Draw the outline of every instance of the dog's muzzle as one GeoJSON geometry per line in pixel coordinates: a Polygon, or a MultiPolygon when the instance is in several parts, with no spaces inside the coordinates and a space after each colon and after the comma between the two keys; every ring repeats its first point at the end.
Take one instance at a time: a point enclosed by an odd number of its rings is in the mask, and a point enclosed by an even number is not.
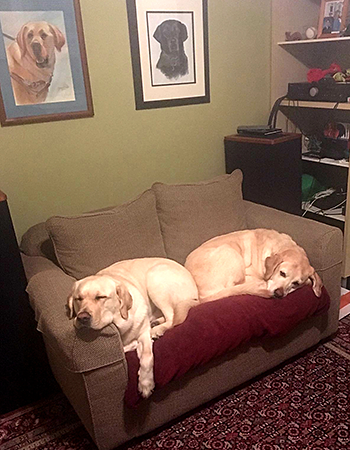
{"type": "Polygon", "coordinates": [[[91,319],[92,319],[91,315],[87,312],[82,312],[78,314],[76,319],[78,327],[90,327],[91,325],[91,319]]]}
{"type": "Polygon", "coordinates": [[[178,52],[179,51],[179,47],[178,40],[176,39],[171,39],[168,44],[170,52],[170,53],[174,52],[178,52]]]}
{"type": "Polygon", "coordinates": [[[44,58],[42,55],[42,48],[41,44],[37,42],[33,42],[31,45],[34,55],[36,59],[36,63],[37,67],[42,68],[46,67],[48,64],[48,57],[44,58]]]}
{"type": "Polygon", "coordinates": [[[276,290],[275,288],[274,294],[274,298],[283,298],[284,294],[284,293],[282,288],[277,288],[276,290]]]}

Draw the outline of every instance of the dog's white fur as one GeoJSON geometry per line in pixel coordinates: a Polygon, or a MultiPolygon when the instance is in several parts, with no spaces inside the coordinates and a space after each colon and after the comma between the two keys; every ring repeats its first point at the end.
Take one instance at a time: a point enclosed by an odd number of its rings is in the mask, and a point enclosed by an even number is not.
{"type": "Polygon", "coordinates": [[[201,303],[233,295],[248,294],[261,296],[266,298],[275,297],[281,298],[303,285],[312,283],[313,290],[316,296],[321,296],[322,281],[311,265],[304,250],[294,242],[289,235],[272,230],[262,229],[237,231],[216,237],[204,243],[188,255],[185,266],[191,273],[197,285],[201,303]]]}
{"type": "Polygon", "coordinates": [[[186,319],[189,309],[198,304],[198,290],[192,277],[186,269],[175,261],[163,258],[140,258],[116,263],[100,271],[96,275],[87,277],[74,283],[72,290],[67,300],[67,307],[70,318],[74,319],[74,325],[79,328],[84,326],[99,330],[113,322],[119,329],[125,352],[136,349],[140,362],[138,389],[144,397],[148,397],[152,392],[154,387],[152,338],[157,338],[163,335],[166,330],[181,323],[186,319]]]}

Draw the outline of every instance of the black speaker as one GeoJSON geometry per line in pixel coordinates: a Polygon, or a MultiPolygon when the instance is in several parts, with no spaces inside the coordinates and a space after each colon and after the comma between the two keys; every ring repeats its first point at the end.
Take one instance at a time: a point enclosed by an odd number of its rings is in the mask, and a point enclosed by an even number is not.
{"type": "Polygon", "coordinates": [[[243,173],[243,182],[242,189],[244,199],[295,214],[301,214],[301,134],[285,133],[280,137],[273,139],[247,137],[235,135],[225,137],[225,153],[226,173],[230,173],[236,169],[241,169],[243,173]]]}
{"type": "Polygon", "coordinates": [[[33,311],[30,306],[28,296],[25,290],[27,282],[7,201],[6,195],[0,191],[0,328],[0,350],[1,358],[0,383],[0,414],[8,412],[38,399],[50,393],[58,390],[58,386],[55,381],[48,364],[43,341],[41,335],[36,329],[36,324],[33,311]]]}

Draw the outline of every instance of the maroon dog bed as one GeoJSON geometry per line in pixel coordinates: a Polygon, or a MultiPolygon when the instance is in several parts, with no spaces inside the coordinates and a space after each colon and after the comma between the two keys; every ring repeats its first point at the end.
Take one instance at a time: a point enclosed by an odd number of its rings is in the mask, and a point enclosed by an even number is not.
{"type": "MultiPolygon", "coordinates": [[[[184,323],[168,331],[158,340],[153,343],[155,389],[161,388],[172,380],[180,377],[193,368],[205,364],[212,359],[225,353],[254,338],[262,338],[266,336],[274,337],[288,333],[301,321],[311,316],[324,314],[328,310],[330,303],[330,299],[325,287],[319,299],[313,292],[311,286],[306,286],[293,292],[283,299],[268,299],[248,295],[234,296],[202,304],[191,309],[184,323]]],[[[142,398],[137,389],[139,362],[135,351],[126,353],[128,368],[128,384],[125,396],[125,401],[128,406],[135,407],[142,398]]]]}

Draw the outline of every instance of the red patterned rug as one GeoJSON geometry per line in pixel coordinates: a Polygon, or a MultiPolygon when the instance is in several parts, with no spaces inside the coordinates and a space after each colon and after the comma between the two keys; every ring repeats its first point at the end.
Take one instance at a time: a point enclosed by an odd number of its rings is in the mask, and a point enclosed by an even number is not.
{"type": "MultiPolygon", "coordinates": [[[[280,450],[345,450],[350,448],[350,316],[346,316],[340,323],[338,334],[334,339],[270,374],[210,405],[148,438],[123,448],[131,450],[189,449],[280,450]]],[[[63,395],[57,395],[44,401],[15,411],[0,417],[0,450],[96,450],[95,446],[68,402],[63,395]]]]}

